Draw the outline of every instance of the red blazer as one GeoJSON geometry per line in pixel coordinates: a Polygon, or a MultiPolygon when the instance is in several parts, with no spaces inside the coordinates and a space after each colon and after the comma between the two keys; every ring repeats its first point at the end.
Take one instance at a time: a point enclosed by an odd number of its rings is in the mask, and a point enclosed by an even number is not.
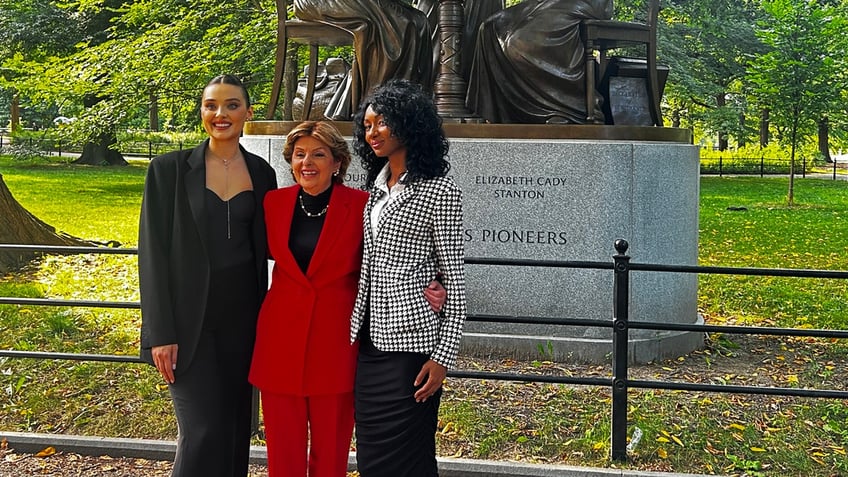
{"type": "Polygon", "coordinates": [[[306,275],[302,273],[288,246],[292,219],[299,189],[297,185],[269,192],[264,201],[269,250],[275,261],[270,289],[264,301],[258,318],[257,335],[249,379],[260,391],[301,396],[350,392],[353,388],[358,343],[351,344],[349,338],[350,320],[356,296],[362,258],[363,229],[362,224],[363,210],[368,197],[366,192],[336,184],[333,188],[324,224],[306,275]]]}

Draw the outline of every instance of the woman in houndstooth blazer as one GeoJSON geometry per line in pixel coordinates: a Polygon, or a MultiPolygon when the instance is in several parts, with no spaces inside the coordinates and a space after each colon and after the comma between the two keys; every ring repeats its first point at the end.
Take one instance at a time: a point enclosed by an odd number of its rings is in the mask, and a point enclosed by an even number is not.
{"type": "Polygon", "coordinates": [[[419,86],[404,80],[392,80],[377,88],[363,102],[354,120],[354,146],[367,173],[366,183],[371,193],[363,216],[364,252],[358,292],[351,323],[351,341],[361,340],[354,391],[358,472],[363,477],[436,476],[435,435],[442,384],[448,368],[454,366],[466,313],[461,194],[453,180],[446,176],[450,166],[447,161],[448,143],[432,100],[419,86]],[[447,299],[440,313],[434,313],[420,292],[434,277],[439,277],[447,291],[447,299]]]}

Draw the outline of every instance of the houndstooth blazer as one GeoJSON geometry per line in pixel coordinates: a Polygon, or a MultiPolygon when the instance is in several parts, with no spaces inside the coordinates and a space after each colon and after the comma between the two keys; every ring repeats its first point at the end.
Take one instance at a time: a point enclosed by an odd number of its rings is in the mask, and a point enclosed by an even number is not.
{"type": "Polygon", "coordinates": [[[385,192],[374,189],[363,214],[364,252],[358,291],[351,322],[351,343],[357,338],[366,313],[370,313],[370,334],[374,345],[382,351],[401,351],[428,354],[434,361],[451,368],[455,363],[466,315],[463,232],[461,192],[452,179],[441,177],[408,183],[396,199],[386,205],[379,218],[378,233],[374,238],[370,217],[375,202],[385,192]],[[433,312],[423,294],[424,289],[436,276],[440,272],[447,292],[447,300],[440,314],[433,312]]]}

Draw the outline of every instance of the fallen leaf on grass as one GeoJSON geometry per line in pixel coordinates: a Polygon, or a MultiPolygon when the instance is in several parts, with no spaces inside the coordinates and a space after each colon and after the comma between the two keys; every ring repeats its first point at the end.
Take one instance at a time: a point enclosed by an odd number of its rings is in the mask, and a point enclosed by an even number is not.
{"type": "Polygon", "coordinates": [[[705,449],[709,454],[716,455],[723,454],[723,451],[717,449],[709,442],[707,442],[705,449]]]}
{"type": "Polygon", "coordinates": [[[659,457],[663,459],[667,459],[668,455],[666,450],[663,448],[661,447],[657,449],[657,454],[659,457]]]}

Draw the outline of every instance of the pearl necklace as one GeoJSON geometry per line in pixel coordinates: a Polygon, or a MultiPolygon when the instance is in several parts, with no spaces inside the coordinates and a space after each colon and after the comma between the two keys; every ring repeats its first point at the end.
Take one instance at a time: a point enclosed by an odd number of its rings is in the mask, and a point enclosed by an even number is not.
{"type": "Polygon", "coordinates": [[[308,217],[313,218],[320,217],[326,214],[328,210],[329,204],[326,205],[320,212],[316,213],[312,213],[307,210],[304,204],[303,199],[303,192],[301,192],[298,197],[299,197],[299,203],[302,210],[308,217]]]}

